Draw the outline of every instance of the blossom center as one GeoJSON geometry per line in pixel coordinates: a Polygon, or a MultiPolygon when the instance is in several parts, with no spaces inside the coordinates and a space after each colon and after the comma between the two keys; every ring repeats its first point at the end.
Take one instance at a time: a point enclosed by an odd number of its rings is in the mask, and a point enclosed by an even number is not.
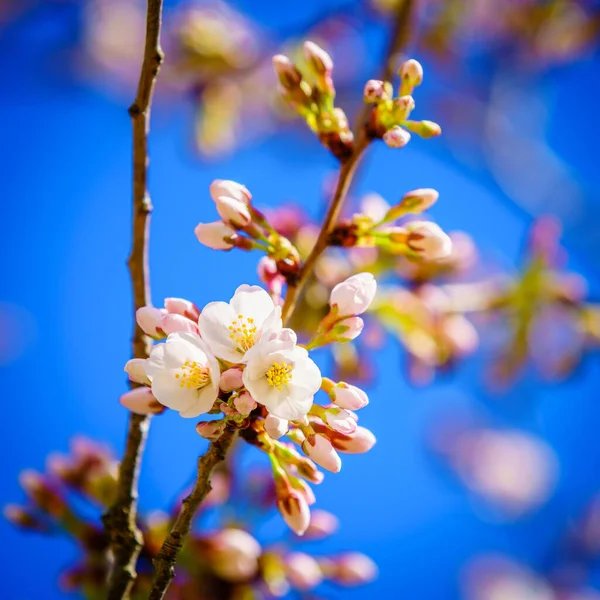
{"type": "Polygon", "coordinates": [[[282,390],[283,385],[287,384],[292,378],[292,367],[288,364],[275,362],[266,373],[266,379],[270,386],[275,388],[278,390],[282,390]]]}
{"type": "Polygon", "coordinates": [[[210,381],[210,376],[208,368],[205,367],[195,361],[191,362],[187,360],[180,368],[179,372],[175,374],[175,378],[179,380],[180,387],[190,389],[200,389],[206,386],[210,381]]]}
{"type": "Polygon", "coordinates": [[[237,319],[235,319],[228,328],[230,332],[229,337],[236,345],[239,352],[244,353],[254,345],[257,329],[253,318],[245,317],[241,314],[237,314],[237,319]]]}

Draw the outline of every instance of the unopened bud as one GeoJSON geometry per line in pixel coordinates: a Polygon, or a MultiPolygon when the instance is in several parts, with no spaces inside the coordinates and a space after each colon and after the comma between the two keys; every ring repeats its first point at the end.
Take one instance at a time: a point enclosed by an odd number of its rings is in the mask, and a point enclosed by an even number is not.
{"type": "Polygon", "coordinates": [[[199,422],[196,427],[196,432],[202,437],[210,441],[214,441],[218,439],[222,434],[224,429],[225,423],[222,421],[211,421],[207,422],[199,422]]]}
{"type": "Polygon", "coordinates": [[[302,81],[302,74],[292,62],[285,55],[275,55],[272,60],[274,69],[282,87],[288,91],[296,89],[302,81]]]}
{"type": "Polygon", "coordinates": [[[403,126],[410,131],[425,139],[426,139],[438,136],[442,133],[441,127],[436,123],[431,121],[424,120],[422,121],[407,121],[403,122],[403,126]]]}
{"type": "Polygon", "coordinates": [[[308,435],[302,446],[302,450],[314,461],[323,468],[335,473],[341,471],[341,460],[331,443],[324,435],[316,434],[308,435]]]}
{"type": "Polygon", "coordinates": [[[399,126],[395,126],[390,129],[383,134],[383,139],[387,146],[391,148],[401,148],[407,145],[411,137],[409,132],[399,126]]]}
{"type": "Polygon", "coordinates": [[[405,215],[411,213],[420,213],[425,211],[433,205],[437,201],[439,194],[435,189],[416,189],[405,194],[401,200],[397,205],[391,207],[385,216],[384,222],[392,222],[405,215]]]}
{"type": "Polygon", "coordinates": [[[137,383],[144,385],[148,385],[152,384],[146,374],[145,368],[146,364],[146,359],[138,359],[134,358],[129,360],[126,364],[124,370],[128,375],[130,380],[137,383]]]}
{"type": "Polygon", "coordinates": [[[226,370],[222,372],[219,382],[219,388],[225,392],[230,392],[238,389],[243,386],[243,373],[241,369],[235,368],[231,368],[226,370]]]}
{"type": "Polygon", "coordinates": [[[307,592],[318,586],[323,581],[323,574],[317,561],[311,556],[302,552],[293,552],[285,557],[285,566],[287,578],[292,586],[296,589],[303,592],[307,592]]]}
{"type": "Polygon", "coordinates": [[[408,224],[406,228],[407,232],[406,243],[409,248],[426,260],[437,260],[445,258],[450,255],[452,248],[452,242],[450,238],[437,224],[427,221],[416,221],[408,224]]]}
{"type": "Polygon", "coordinates": [[[226,196],[222,196],[217,198],[215,202],[218,213],[225,223],[229,223],[234,227],[240,229],[248,226],[252,220],[248,207],[244,202],[226,196]]]}
{"type": "Polygon", "coordinates": [[[365,85],[363,94],[365,103],[371,104],[372,103],[377,103],[381,101],[389,99],[390,95],[386,85],[382,80],[369,80],[365,85]]]}
{"type": "Polygon", "coordinates": [[[218,179],[213,181],[210,186],[210,194],[215,203],[221,197],[228,197],[242,202],[247,205],[250,203],[252,197],[248,189],[243,185],[231,180],[222,180],[218,179]]]}
{"type": "Polygon", "coordinates": [[[236,409],[239,413],[243,415],[247,415],[251,413],[255,409],[257,405],[251,395],[247,392],[243,392],[234,399],[233,403],[236,409]]]}
{"type": "Polygon", "coordinates": [[[364,272],[352,276],[343,281],[335,286],[331,292],[329,302],[333,310],[334,306],[339,317],[360,315],[368,309],[372,302],[375,296],[377,288],[377,283],[374,277],[371,273],[364,272]]]}
{"type": "Polygon", "coordinates": [[[328,392],[333,403],[342,408],[350,410],[358,410],[366,406],[369,402],[367,394],[361,389],[353,385],[348,384],[344,382],[339,382],[328,392]]]}
{"type": "Polygon", "coordinates": [[[152,390],[148,387],[140,387],[129,391],[122,395],[119,400],[120,404],[135,414],[144,415],[157,414],[162,413],[166,408],[158,402],[152,393],[152,390]]]}
{"type": "Polygon", "coordinates": [[[289,428],[288,421],[280,418],[270,414],[266,417],[264,426],[267,433],[271,438],[275,440],[280,438],[287,433],[289,428]]]}
{"type": "Polygon", "coordinates": [[[394,99],[393,104],[393,117],[396,122],[402,121],[406,120],[415,107],[415,102],[412,96],[408,95],[404,95],[394,99]]]}
{"type": "Polygon", "coordinates": [[[218,576],[226,581],[234,583],[250,580],[258,570],[258,562],[261,552],[261,547],[254,537],[245,531],[235,528],[225,528],[213,535],[209,541],[209,560],[213,569],[218,576]]]}
{"type": "Polygon", "coordinates": [[[331,535],[338,529],[339,521],[337,517],[330,512],[320,509],[311,511],[311,517],[309,526],[305,534],[306,538],[315,539],[322,539],[331,535]]]}
{"type": "Polygon", "coordinates": [[[306,41],[303,47],[306,60],[312,71],[319,76],[328,75],[330,74],[333,68],[333,62],[329,54],[318,45],[311,41],[306,41]]]}
{"type": "Polygon", "coordinates": [[[359,336],[364,327],[364,320],[357,316],[347,318],[335,324],[332,331],[333,337],[335,337],[335,341],[342,343],[353,340],[359,336]]]}
{"type": "Polygon", "coordinates": [[[198,334],[199,332],[197,322],[178,314],[170,314],[170,313],[163,316],[161,326],[162,330],[168,335],[178,332],[188,332],[198,334]]]}
{"type": "Polygon", "coordinates": [[[164,309],[160,309],[150,306],[145,306],[139,308],[136,312],[136,320],[141,329],[149,336],[157,340],[164,339],[166,335],[162,328],[162,318],[169,313],[164,309]]]}
{"type": "Polygon", "coordinates": [[[182,298],[166,298],[164,302],[164,306],[168,313],[180,315],[189,319],[195,322],[197,322],[200,315],[200,310],[197,305],[190,301],[182,298]]]}
{"type": "Polygon", "coordinates": [[[308,527],[310,522],[310,509],[304,497],[298,492],[290,488],[285,494],[278,494],[277,507],[284,519],[286,523],[297,535],[302,536],[308,527]]]}
{"type": "Polygon", "coordinates": [[[416,59],[410,59],[402,64],[399,70],[399,75],[403,81],[408,83],[412,87],[419,86],[423,80],[423,69],[421,64],[416,59]]]}
{"type": "Polygon", "coordinates": [[[194,232],[199,242],[208,247],[215,250],[230,250],[235,244],[227,240],[236,234],[234,229],[222,221],[216,221],[209,223],[201,223],[196,226],[194,232]]]}
{"type": "Polygon", "coordinates": [[[347,410],[334,407],[326,410],[323,414],[322,421],[331,429],[345,435],[351,435],[358,428],[356,423],[357,419],[355,415],[347,410]]]}
{"type": "Polygon", "coordinates": [[[362,585],[370,582],[377,577],[378,571],[377,567],[373,561],[365,555],[361,553],[350,553],[339,556],[335,560],[336,568],[336,573],[333,579],[338,583],[348,586],[353,586],[362,585]]]}

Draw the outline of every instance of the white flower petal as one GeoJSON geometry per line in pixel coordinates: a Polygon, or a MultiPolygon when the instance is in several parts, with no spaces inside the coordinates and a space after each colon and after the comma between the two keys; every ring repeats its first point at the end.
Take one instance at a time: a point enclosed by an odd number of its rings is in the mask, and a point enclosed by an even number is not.
{"type": "Polygon", "coordinates": [[[254,322],[257,328],[261,328],[263,324],[273,311],[275,307],[275,305],[270,295],[261,287],[244,284],[237,288],[233,297],[230,302],[231,307],[236,314],[241,314],[245,317],[254,319],[254,322]]]}
{"type": "Polygon", "coordinates": [[[186,418],[194,418],[211,410],[218,395],[218,389],[215,389],[213,385],[209,385],[196,392],[196,398],[192,405],[185,409],[180,411],[180,416],[186,418]]]}
{"type": "Polygon", "coordinates": [[[231,332],[229,328],[237,316],[230,304],[223,302],[211,302],[203,309],[199,318],[199,325],[201,337],[208,345],[213,353],[218,357],[234,363],[240,362],[242,355],[236,350],[236,346],[234,342],[230,337],[231,332]]]}
{"type": "Polygon", "coordinates": [[[177,411],[184,411],[190,408],[197,400],[198,394],[197,390],[184,387],[180,387],[179,383],[175,376],[178,370],[174,369],[164,369],[155,374],[152,381],[152,391],[155,397],[162,405],[177,411]]]}
{"type": "Polygon", "coordinates": [[[313,396],[300,399],[295,399],[288,395],[280,395],[275,398],[269,398],[269,403],[263,403],[266,407],[269,413],[282,419],[291,420],[299,419],[305,416],[310,409],[313,403],[313,396]]]}

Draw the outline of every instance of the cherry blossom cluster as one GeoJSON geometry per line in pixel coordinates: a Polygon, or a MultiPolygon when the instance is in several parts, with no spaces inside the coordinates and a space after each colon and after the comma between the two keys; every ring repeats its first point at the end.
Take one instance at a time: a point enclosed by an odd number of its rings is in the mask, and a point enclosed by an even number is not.
{"type": "MultiPolygon", "coordinates": [[[[166,600],[174,600],[184,597],[198,597],[208,589],[219,588],[225,597],[238,597],[253,593],[266,597],[280,597],[290,591],[307,592],[324,582],[345,587],[357,586],[370,582],[377,574],[376,566],[368,557],[358,552],[348,551],[326,556],[316,556],[302,544],[332,536],[338,529],[338,519],[326,510],[313,510],[304,536],[275,544],[269,543],[257,523],[257,516],[267,516],[275,499],[275,486],[269,471],[256,471],[241,478],[234,476],[235,470],[224,468],[213,473],[212,490],[203,503],[198,517],[199,525],[190,535],[185,551],[188,558],[178,569],[179,575],[167,593],[166,600]],[[244,522],[244,511],[252,506],[253,522],[244,522]],[[228,516],[236,514],[235,526],[228,522],[228,516]],[[231,491],[243,489],[242,500],[231,491]]],[[[105,597],[109,565],[106,559],[108,540],[99,523],[99,512],[109,507],[117,490],[117,462],[110,449],[85,438],[74,438],[68,454],[53,453],[48,458],[44,472],[24,470],[19,480],[27,499],[21,504],[9,504],[4,509],[4,515],[13,525],[27,531],[51,536],[59,532],[77,545],[77,558],[61,573],[60,586],[64,592],[76,592],[87,598],[105,597]]],[[[151,583],[152,565],[181,501],[182,495],[169,512],[156,511],[138,515],[139,526],[143,533],[143,544],[137,568],[138,575],[131,597],[135,599],[147,598],[151,583]]]]}
{"type": "Polygon", "coordinates": [[[418,61],[411,59],[402,64],[399,71],[401,81],[397,97],[393,97],[393,86],[389,81],[369,80],[366,84],[364,90],[364,101],[374,105],[369,125],[371,133],[374,137],[381,137],[390,148],[402,148],[410,141],[410,131],[424,138],[430,138],[441,134],[441,129],[438,124],[428,120],[416,121],[408,119],[415,106],[415,102],[412,96],[413,90],[423,82],[423,69],[418,61]]]}
{"type": "Polygon", "coordinates": [[[335,106],[336,92],[332,77],[333,61],[327,52],[313,42],[307,41],[303,45],[304,57],[306,66],[305,73],[286,56],[280,54],[273,57],[273,66],[278,77],[282,97],[306,122],[309,128],[318,135],[321,142],[337,157],[342,160],[353,152],[354,137],[343,109],[335,106]]]}
{"type": "Polygon", "coordinates": [[[323,478],[315,463],[332,472],[340,471],[341,462],[338,452],[359,453],[368,451],[376,441],[371,432],[357,425],[356,411],[369,403],[366,394],[357,387],[323,377],[319,368],[309,355],[309,349],[336,342],[344,343],[360,335],[363,325],[360,315],[367,310],[375,297],[376,281],[368,272],[349,277],[331,291],[329,313],[324,317],[313,339],[306,345],[299,344],[294,330],[282,326],[281,308],[265,290],[257,286],[241,285],[229,302],[209,302],[201,312],[192,302],[181,299],[166,299],[164,308],[144,307],[137,312],[138,325],[152,338],[165,341],[154,346],[148,359],[131,359],[125,368],[131,379],[141,385],[122,396],[121,403],[132,411],[144,414],[161,412],[165,407],[177,411],[183,418],[195,418],[203,414],[222,415],[219,419],[200,421],[197,425],[198,434],[210,440],[216,440],[227,427],[240,429],[244,438],[267,453],[271,462],[278,495],[278,506],[286,521],[296,533],[302,534],[309,525],[309,506],[314,500],[314,496],[302,478],[318,484],[323,478]],[[327,394],[328,404],[322,405],[314,401],[319,389],[327,394]],[[278,441],[286,432],[290,441],[298,444],[305,456],[295,450],[293,444],[278,441]]]}

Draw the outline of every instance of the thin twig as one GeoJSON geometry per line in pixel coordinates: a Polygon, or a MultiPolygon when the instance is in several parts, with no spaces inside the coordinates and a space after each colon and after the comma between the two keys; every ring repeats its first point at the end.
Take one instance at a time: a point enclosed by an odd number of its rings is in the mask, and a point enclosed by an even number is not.
{"type": "Polygon", "coordinates": [[[175,574],[175,565],[186,538],[189,533],[194,515],[202,502],[211,489],[210,478],[213,470],[218,463],[224,460],[229,449],[236,435],[237,430],[226,429],[219,439],[211,443],[206,453],[198,459],[197,478],[193,490],[183,501],[177,518],[154,561],[155,573],[149,600],[162,600],[175,574]]]}
{"type": "MultiPolygon", "coordinates": [[[[144,54],[136,97],[128,112],[132,121],[133,143],[132,245],[128,263],[133,292],[134,326],[132,341],[132,354],[134,358],[148,358],[151,341],[136,323],[135,314],[138,308],[150,304],[150,293],[148,259],[149,226],[152,207],[147,187],[148,153],[147,147],[151,104],[155,84],[164,56],[160,46],[160,34],[163,0],[147,0],[146,36],[144,54]]],[[[136,564],[143,540],[136,523],[139,471],[151,417],[130,413],[125,452],[119,468],[119,477],[115,501],[103,519],[109,541],[113,564],[109,578],[107,599],[112,600],[128,599],[136,577],[136,564]]]]}
{"type": "MultiPolygon", "coordinates": [[[[371,110],[371,105],[365,104],[356,120],[358,130],[356,136],[356,141],[353,152],[341,165],[336,188],[318,237],[304,264],[297,282],[289,284],[282,312],[282,317],[285,325],[289,322],[298,301],[317,261],[321,255],[327,248],[330,235],[334,228],[363,153],[372,140],[368,132],[368,121],[371,110]]],[[[416,7],[417,0],[404,0],[400,5],[396,14],[388,48],[384,57],[381,79],[387,81],[391,79],[398,57],[405,49],[410,39],[412,16],[416,7]]]]}

